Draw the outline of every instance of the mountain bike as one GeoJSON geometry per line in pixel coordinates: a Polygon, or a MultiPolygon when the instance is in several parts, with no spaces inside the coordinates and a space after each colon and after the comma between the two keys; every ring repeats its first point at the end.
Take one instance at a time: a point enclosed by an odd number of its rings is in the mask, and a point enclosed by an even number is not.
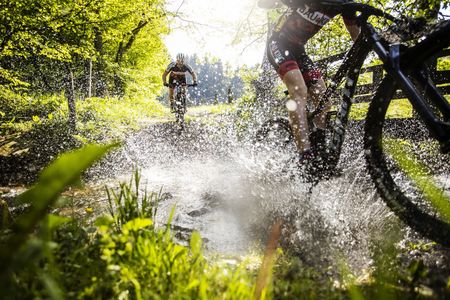
{"type": "MultiPolygon", "coordinates": [[[[397,18],[369,5],[345,1],[330,1],[318,1],[320,5],[333,7],[341,11],[355,11],[359,13],[358,22],[361,27],[361,34],[347,53],[315,110],[310,113],[309,118],[314,118],[329,100],[339,95],[339,101],[336,114],[329,122],[328,138],[323,160],[329,170],[335,170],[339,160],[359,75],[365,60],[373,50],[383,64],[385,75],[375,92],[369,106],[364,125],[364,154],[368,170],[380,196],[394,213],[409,226],[423,235],[446,246],[450,246],[450,106],[442,91],[443,87],[439,86],[433,82],[433,75],[429,70],[429,63],[436,55],[450,46],[450,21],[442,21],[429,26],[418,20],[397,18]],[[392,100],[399,92],[403,93],[405,100],[412,108],[409,118],[390,118],[390,110],[396,105],[392,100]],[[383,33],[368,21],[371,16],[382,18],[391,24],[383,33]]],[[[289,121],[284,118],[274,118],[263,124],[257,134],[258,140],[263,141],[274,135],[275,131],[284,132],[280,145],[287,146],[292,143],[293,136],[289,121]]]]}
{"type": "Polygon", "coordinates": [[[177,125],[179,131],[183,131],[185,126],[185,123],[184,116],[186,112],[186,106],[188,95],[186,92],[186,88],[188,87],[192,87],[195,85],[191,84],[179,83],[177,82],[172,85],[174,88],[174,100],[172,106],[172,111],[175,115],[175,121],[177,125]]]}

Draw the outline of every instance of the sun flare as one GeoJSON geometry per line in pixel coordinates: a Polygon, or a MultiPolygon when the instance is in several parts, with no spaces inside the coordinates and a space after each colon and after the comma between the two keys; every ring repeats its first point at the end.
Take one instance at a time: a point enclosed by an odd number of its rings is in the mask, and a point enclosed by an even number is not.
{"type": "Polygon", "coordinates": [[[234,65],[239,64],[254,64],[260,62],[262,58],[264,50],[264,40],[252,43],[250,36],[252,35],[252,30],[263,23],[265,12],[257,7],[255,0],[192,0],[188,1],[174,0],[169,3],[170,10],[177,10],[179,7],[179,17],[175,18],[172,28],[172,32],[166,39],[166,44],[172,57],[178,52],[184,52],[188,54],[196,54],[200,56],[209,55],[215,56],[234,65]]]}

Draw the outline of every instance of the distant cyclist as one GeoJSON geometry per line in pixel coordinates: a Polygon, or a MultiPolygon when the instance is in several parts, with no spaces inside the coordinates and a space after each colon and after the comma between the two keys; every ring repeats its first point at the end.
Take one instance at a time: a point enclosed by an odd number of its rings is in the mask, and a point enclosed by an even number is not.
{"type": "MultiPolygon", "coordinates": [[[[300,162],[311,162],[319,149],[311,149],[309,133],[311,132],[311,139],[315,139],[319,145],[324,145],[325,139],[326,114],[330,108],[329,103],[321,113],[317,115],[313,121],[313,128],[309,128],[307,120],[307,99],[308,93],[312,98],[313,102],[317,104],[321,96],[326,89],[320,70],[305,52],[305,44],[329,21],[339,13],[329,8],[319,6],[321,1],[307,0],[281,0],[288,8],[279,19],[268,41],[267,48],[267,55],[270,62],[274,67],[285,84],[292,100],[288,102],[289,117],[297,147],[300,153],[300,162]]],[[[344,23],[353,40],[359,35],[360,29],[356,23],[356,14],[343,14],[344,23]]],[[[258,5],[263,8],[273,9],[281,6],[278,0],[259,0],[258,5]]]]}
{"type": "Polygon", "coordinates": [[[173,111],[173,104],[174,88],[176,84],[186,84],[186,72],[190,73],[192,77],[193,81],[193,86],[197,86],[197,77],[195,73],[189,65],[185,64],[185,54],[179,53],[176,57],[176,61],[169,64],[162,76],[162,79],[165,86],[169,87],[169,99],[171,111],[173,111]],[[169,75],[169,83],[167,83],[167,75],[169,75]]]}

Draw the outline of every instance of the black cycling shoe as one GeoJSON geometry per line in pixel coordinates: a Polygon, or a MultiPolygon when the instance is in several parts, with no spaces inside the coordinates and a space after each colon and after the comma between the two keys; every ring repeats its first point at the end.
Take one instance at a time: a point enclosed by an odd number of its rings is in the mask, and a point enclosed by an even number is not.
{"type": "Polygon", "coordinates": [[[315,156],[314,152],[310,149],[299,154],[297,165],[302,172],[302,177],[308,182],[316,182],[315,169],[315,156]]]}
{"type": "Polygon", "coordinates": [[[327,155],[326,134],[326,130],[315,127],[310,134],[309,137],[313,152],[315,157],[323,157],[327,155]]]}
{"type": "Polygon", "coordinates": [[[335,169],[330,164],[330,153],[326,143],[326,130],[315,127],[310,135],[310,141],[313,148],[312,149],[314,156],[314,165],[313,169],[311,173],[319,180],[327,180],[336,174],[335,169]]]}

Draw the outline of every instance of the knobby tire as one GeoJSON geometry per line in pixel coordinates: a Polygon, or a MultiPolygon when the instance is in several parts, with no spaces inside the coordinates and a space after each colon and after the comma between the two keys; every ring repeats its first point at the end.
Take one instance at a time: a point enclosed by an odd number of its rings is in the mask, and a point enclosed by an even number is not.
{"type": "MultiPolygon", "coordinates": [[[[441,188],[444,201],[450,199],[450,189],[448,185],[450,174],[450,155],[439,153],[438,144],[430,135],[428,130],[419,118],[415,118],[400,120],[387,117],[388,108],[398,87],[393,77],[387,75],[380,85],[369,107],[366,120],[364,142],[366,159],[369,172],[381,197],[392,211],[406,224],[424,236],[433,240],[445,246],[450,246],[450,222],[443,217],[442,211],[431,206],[429,198],[417,179],[411,179],[411,172],[406,172],[404,167],[399,165],[398,154],[394,160],[392,149],[396,147],[404,147],[409,152],[401,152],[415,161],[421,160],[416,166],[424,165],[427,173],[417,171],[417,176],[437,182],[436,188],[441,188]]],[[[442,50],[450,46],[450,22],[445,22],[432,33],[440,38],[434,38],[432,43],[428,41],[413,48],[420,52],[415,56],[414,50],[407,53],[409,57],[417,57],[421,56],[422,62],[430,59],[442,50]],[[422,53],[428,53],[424,57],[422,53]]],[[[417,82],[415,73],[412,69],[408,76],[413,82],[417,82]]],[[[417,67],[423,64],[414,60],[417,67]]],[[[413,167],[417,170],[422,170],[418,167],[413,167]]],[[[448,208],[450,204],[446,202],[448,208]]]]}

